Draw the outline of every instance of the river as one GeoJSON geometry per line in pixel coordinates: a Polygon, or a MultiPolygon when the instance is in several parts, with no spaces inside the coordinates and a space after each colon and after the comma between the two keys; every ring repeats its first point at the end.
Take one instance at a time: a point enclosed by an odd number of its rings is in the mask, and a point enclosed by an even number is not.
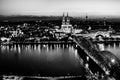
{"type": "Polygon", "coordinates": [[[110,51],[111,52],[120,59],[120,43],[118,42],[114,43],[114,42],[110,43],[98,43],[99,47],[101,51],[104,50],[110,51]]]}
{"type": "Polygon", "coordinates": [[[82,62],[78,55],[77,51],[73,46],[72,44],[49,44],[51,45],[45,44],[37,44],[31,45],[15,44],[13,45],[1,45],[0,48],[0,74],[5,75],[16,75],[31,76],[35,75],[36,76],[80,76],[85,75],[85,70],[81,62],[82,62]]]}

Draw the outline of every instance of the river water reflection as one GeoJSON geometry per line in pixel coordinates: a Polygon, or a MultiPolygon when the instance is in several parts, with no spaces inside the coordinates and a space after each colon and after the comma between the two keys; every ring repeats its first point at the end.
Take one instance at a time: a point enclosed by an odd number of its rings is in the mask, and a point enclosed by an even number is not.
{"type": "Polygon", "coordinates": [[[99,44],[99,46],[102,50],[106,50],[111,52],[115,55],[120,59],[120,43],[118,42],[114,43],[105,43],[99,44]]]}
{"type": "Polygon", "coordinates": [[[72,44],[55,44],[47,45],[49,44],[28,45],[19,45],[15,44],[17,45],[2,46],[1,44],[0,51],[0,68],[1,74],[5,74],[22,75],[32,75],[49,76],[66,76],[73,75],[77,76],[79,75],[83,75],[85,74],[85,70],[82,65],[80,61],[79,57],[77,53],[77,52],[76,48],[75,50],[72,44]]]}

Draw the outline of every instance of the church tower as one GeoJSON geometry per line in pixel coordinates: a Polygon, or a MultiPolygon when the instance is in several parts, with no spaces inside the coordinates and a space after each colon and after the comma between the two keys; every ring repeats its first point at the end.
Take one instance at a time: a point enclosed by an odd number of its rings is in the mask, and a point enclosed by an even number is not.
{"type": "Polygon", "coordinates": [[[63,12],[63,14],[62,25],[65,25],[65,16],[63,12]]]}
{"type": "Polygon", "coordinates": [[[70,21],[68,13],[67,12],[66,24],[69,25],[70,23],[70,21]]]}
{"type": "Polygon", "coordinates": [[[68,13],[67,13],[66,17],[63,12],[62,26],[61,24],[61,31],[65,33],[72,33],[72,28],[73,30],[72,24],[71,26],[70,21],[68,13]]]}

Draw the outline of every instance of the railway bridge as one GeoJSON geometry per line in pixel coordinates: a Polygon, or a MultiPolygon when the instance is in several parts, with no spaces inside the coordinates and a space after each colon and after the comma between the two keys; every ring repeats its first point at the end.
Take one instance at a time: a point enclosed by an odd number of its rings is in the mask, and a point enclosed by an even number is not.
{"type": "Polygon", "coordinates": [[[98,48],[97,44],[94,43],[90,40],[80,36],[81,37],[76,36],[72,36],[73,42],[74,42],[77,49],[78,53],[80,57],[81,59],[82,57],[83,63],[85,67],[92,75],[96,75],[97,73],[98,77],[96,77],[101,79],[99,80],[116,80],[120,79],[120,75],[119,77],[120,71],[120,60],[112,53],[108,51],[100,51],[99,46],[98,48]]]}

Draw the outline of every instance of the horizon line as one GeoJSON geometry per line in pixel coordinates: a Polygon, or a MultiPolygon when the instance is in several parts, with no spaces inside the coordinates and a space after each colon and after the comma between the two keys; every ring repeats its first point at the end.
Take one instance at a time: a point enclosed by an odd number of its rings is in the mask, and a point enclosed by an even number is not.
{"type": "Polygon", "coordinates": [[[63,13],[67,14],[68,13],[70,17],[86,17],[84,16],[93,17],[120,17],[120,15],[110,14],[94,13],[92,11],[91,13],[87,12],[74,12],[65,11],[61,12],[45,12],[44,15],[42,11],[41,14],[19,14],[21,13],[15,14],[0,14],[0,16],[63,16],[63,13]]]}

